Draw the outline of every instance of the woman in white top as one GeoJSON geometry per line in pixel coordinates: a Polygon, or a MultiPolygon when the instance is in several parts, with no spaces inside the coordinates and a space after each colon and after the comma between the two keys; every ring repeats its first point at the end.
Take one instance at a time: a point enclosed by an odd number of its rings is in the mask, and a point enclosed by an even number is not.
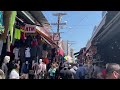
{"type": "Polygon", "coordinates": [[[9,79],[20,79],[19,72],[19,65],[17,64],[15,64],[14,67],[9,76],[9,79]]]}

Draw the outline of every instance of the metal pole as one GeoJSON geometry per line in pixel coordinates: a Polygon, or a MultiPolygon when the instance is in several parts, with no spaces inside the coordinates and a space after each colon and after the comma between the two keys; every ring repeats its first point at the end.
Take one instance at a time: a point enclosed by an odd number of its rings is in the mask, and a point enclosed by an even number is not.
{"type": "MultiPolygon", "coordinates": [[[[60,21],[60,13],[58,16],[58,24],[57,33],[59,33],[60,27],[59,29],[60,21]]],[[[58,40],[57,44],[58,46],[58,42],[59,42],[58,40]]]]}
{"type": "Polygon", "coordinates": [[[68,54],[68,39],[67,41],[67,56],[68,54]]]}
{"type": "MultiPolygon", "coordinates": [[[[60,13],[58,16],[58,27],[57,32],[59,35],[59,31],[60,27],[59,29],[60,21],[60,13]]],[[[57,61],[59,61],[59,56],[58,54],[57,61]]],[[[57,41],[57,45],[59,45],[59,41],[57,41]]]]}
{"type": "Polygon", "coordinates": [[[59,29],[60,21],[60,13],[58,16],[58,26],[57,33],[59,33],[59,29]]]}

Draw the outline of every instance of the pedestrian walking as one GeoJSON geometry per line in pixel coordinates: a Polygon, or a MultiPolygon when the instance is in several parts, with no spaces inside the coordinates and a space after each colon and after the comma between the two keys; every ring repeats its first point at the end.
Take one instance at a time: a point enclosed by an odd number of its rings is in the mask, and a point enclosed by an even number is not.
{"type": "Polygon", "coordinates": [[[63,79],[74,79],[73,74],[70,70],[70,68],[68,64],[65,64],[64,67],[60,72],[60,78],[63,79]]]}
{"type": "Polygon", "coordinates": [[[92,64],[88,63],[88,77],[89,79],[93,79],[92,74],[93,76],[94,68],[92,64]]]}
{"type": "Polygon", "coordinates": [[[109,63],[107,66],[106,71],[106,75],[107,73],[106,78],[107,79],[120,79],[120,65],[116,63],[109,63]]]}
{"type": "Polygon", "coordinates": [[[94,69],[92,77],[95,79],[100,79],[101,78],[100,75],[101,71],[102,72],[101,68],[98,64],[99,63],[94,64],[94,66],[93,71],[94,69]]]}
{"type": "Polygon", "coordinates": [[[60,79],[60,71],[64,68],[62,64],[62,61],[56,70],[55,77],[55,79],[60,79]]]}
{"type": "Polygon", "coordinates": [[[25,74],[24,75],[25,79],[28,79],[29,68],[29,64],[27,60],[25,63],[23,63],[21,70],[21,75],[25,74]]]}
{"type": "Polygon", "coordinates": [[[76,72],[76,79],[85,79],[85,72],[86,74],[85,67],[81,64],[79,64],[79,67],[76,72]]]}
{"type": "Polygon", "coordinates": [[[56,65],[54,64],[52,64],[50,69],[48,71],[50,78],[51,79],[55,79],[56,67],[56,65]]]}
{"type": "Polygon", "coordinates": [[[88,65],[86,64],[84,65],[85,71],[85,79],[89,79],[89,76],[88,71],[89,73],[88,69],[88,65]]]}
{"type": "Polygon", "coordinates": [[[74,78],[76,78],[76,72],[78,68],[75,66],[71,66],[73,67],[69,70],[73,73],[74,78]]]}
{"type": "Polygon", "coordinates": [[[9,79],[20,79],[19,72],[19,64],[17,64],[15,63],[13,68],[9,76],[9,79]]]}

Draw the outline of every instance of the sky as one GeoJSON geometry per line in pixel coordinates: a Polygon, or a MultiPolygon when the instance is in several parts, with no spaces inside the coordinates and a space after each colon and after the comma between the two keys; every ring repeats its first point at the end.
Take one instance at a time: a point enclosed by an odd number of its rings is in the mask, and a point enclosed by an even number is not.
{"type": "MultiPolygon", "coordinates": [[[[52,15],[55,13],[62,12],[62,13],[66,13],[67,15],[62,16],[61,24],[62,23],[63,23],[67,21],[66,25],[64,26],[62,26],[64,27],[60,29],[60,32],[64,32],[65,33],[61,33],[61,38],[64,40],[74,41],[76,43],[72,45],[71,48],[73,48],[75,52],[78,52],[81,48],[85,47],[89,39],[91,38],[93,30],[95,26],[96,24],[96,26],[99,25],[99,24],[102,19],[102,11],[43,11],[43,13],[50,24],[53,23],[57,22],[57,17],[52,15]]],[[[57,31],[57,26],[53,25],[51,25],[52,27],[52,31],[55,32],[57,31]]]]}

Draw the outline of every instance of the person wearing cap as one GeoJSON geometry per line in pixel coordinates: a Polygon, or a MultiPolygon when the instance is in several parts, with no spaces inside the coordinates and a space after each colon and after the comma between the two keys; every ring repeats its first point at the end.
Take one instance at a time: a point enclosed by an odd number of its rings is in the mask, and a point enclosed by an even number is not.
{"type": "Polygon", "coordinates": [[[10,60],[10,56],[5,56],[4,59],[4,61],[2,65],[2,71],[4,72],[6,80],[8,77],[8,71],[7,62],[8,64],[10,60]]]}

